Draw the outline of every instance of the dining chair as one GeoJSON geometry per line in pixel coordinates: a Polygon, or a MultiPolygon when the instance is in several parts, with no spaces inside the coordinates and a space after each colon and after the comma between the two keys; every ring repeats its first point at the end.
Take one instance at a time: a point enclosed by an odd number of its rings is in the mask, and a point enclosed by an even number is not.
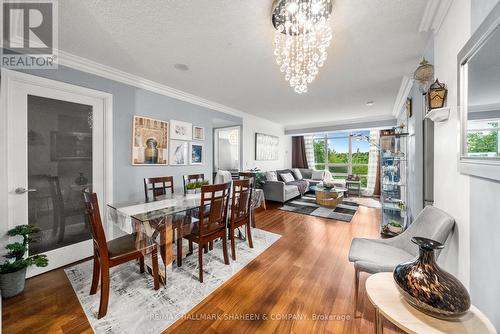
{"type": "Polygon", "coordinates": [[[245,179],[243,180],[237,180],[233,181],[233,186],[231,204],[231,212],[229,224],[229,234],[231,242],[231,247],[232,259],[236,261],[235,238],[235,230],[240,227],[245,226],[246,228],[246,236],[248,240],[250,249],[253,245],[251,233],[250,218],[251,214],[252,198],[253,190],[250,179],[245,179]]]}
{"type": "Polygon", "coordinates": [[[204,181],[204,174],[193,174],[189,175],[183,175],[183,181],[184,189],[184,193],[187,194],[187,185],[191,182],[204,181]]]}
{"type": "Polygon", "coordinates": [[[145,197],[146,201],[149,201],[149,192],[152,191],[152,197],[153,201],[157,199],[158,196],[166,195],[168,189],[173,195],[174,191],[174,181],[172,176],[165,176],[167,177],[162,177],[144,178],[144,189],[145,197]]]}
{"type": "Polygon", "coordinates": [[[93,248],[94,252],[93,259],[93,271],[90,295],[96,294],[100,277],[101,285],[100,302],[98,314],[98,320],[106,315],[108,306],[109,296],[109,286],[110,282],[109,271],[112,267],[134,260],[139,260],[140,268],[140,272],[144,274],[144,253],[151,251],[153,277],[155,290],[159,290],[159,276],[158,267],[157,248],[155,243],[141,247],[136,246],[137,233],[129,234],[112,240],[108,242],[106,240],[99,209],[98,201],[96,193],[92,193],[85,191],[83,192],[86,209],[85,212],[87,218],[90,223],[93,242],[93,248]]]}
{"type": "Polygon", "coordinates": [[[191,253],[193,248],[193,243],[198,243],[198,253],[199,281],[203,283],[203,250],[207,251],[209,244],[212,244],[214,240],[221,238],[223,251],[224,263],[228,266],[229,260],[227,250],[227,243],[226,226],[229,202],[230,200],[230,183],[207,185],[201,187],[201,198],[199,212],[199,221],[194,223],[190,233],[184,236],[189,242],[189,248],[191,253]],[[207,212],[204,211],[205,206],[209,208],[207,212]]]}
{"type": "Polygon", "coordinates": [[[52,235],[54,236],[58,234],[57,242],[62,243],[64,239],[66,226],[67,224],[66,218],[73,217],[79,217],[80,221],[82,220],[85,222],[85,226],[88,232],[89,228],[88,224],[85,220],[84,212],[83,203],[80,202],[80,207],[76,207],[72,208],[66,206],[64,200],[62,190],[60,184],[60,180],[58,176],[47,176],[47,180],[49,185],[50,195],[52,200],[53,216],[53,226],[52,235]]]}
{"type": "Polygon", "coordinates": [[[354,265],[354,316],[357,317],[357,311],[359,287],[359,280],[360,272],[365,272],[371,274],[382,272],[392,272],[398,264],[413,260],[419,254],[418,246],[410,241],[414,237],[423,237],[434,240],[444,244],[453,230],[455,223],[454,218],[445,212],[433,206],[426,206],[417,216],[414,221],[404,232],[390,239],[379,239],[353,238],[350,248],[348,258],[354,265]]]}

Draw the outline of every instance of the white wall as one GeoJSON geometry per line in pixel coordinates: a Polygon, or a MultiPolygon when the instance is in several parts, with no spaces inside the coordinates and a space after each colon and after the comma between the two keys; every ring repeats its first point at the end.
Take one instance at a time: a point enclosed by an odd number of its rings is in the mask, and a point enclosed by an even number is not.
{"type": "Polygon", "coordinates": [[[434,186],[435,200],[434,205],[444,210],[453,216],[457,224],[452,238],[439,259],[447,269],[458,277],[465,285],[469,287],[470,275],[469,212],[469,177],[458,173],[457,165],[458,139],[459,132],[457,114],[457,67],[456,63],[457,55],[470,36],[470,0],[455,0],[452,4],[446,17],[439,31],[435,36],[434,45],[434,55],[435,77],[448,85],[448,105],[453,107],[448,123],[435,123],[435,165],[434,169],[435,181],[434,186]]]}
{"type": "Polygon", "coordinates": [[[498,0],[455,0],[434,40],[434,52],[435,73],[437,78],[448,85],[448,104],[453,108],[448,123],[435,123],[435,205],[451,214],[457,220],[456,232],[440,257],[441,264],[452,273],[458,276],[465,285],[470,288],[472,301],[493,323],[500,332],[500,313],[498,303],[500,288],[498,284],[500,247],[498,239],[500,235],[500,182],[463,175],[457,172],[458,143],[459,129],[457,115],[457,55],[471,35],[498,0]]]}
{"type": "Polygon", "coordinates": [[[258,167],[263,171],[274,170],[278,169],[291,168],[291,136],[285,135],[283,126],[252,115],[247,114],[243,116],[243,169],[248,169],[258,167]],[[280,148],[279,159],[275,161],[255,161],[255,133],[257,132],[280,137],[280,148]]]}

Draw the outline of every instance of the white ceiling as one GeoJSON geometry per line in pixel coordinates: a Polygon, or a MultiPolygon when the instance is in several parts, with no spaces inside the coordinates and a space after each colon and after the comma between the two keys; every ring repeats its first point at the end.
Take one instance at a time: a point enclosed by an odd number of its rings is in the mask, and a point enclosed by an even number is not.
{"type": "Polygon", "coordinates": [[[417,65],[428,36],[417,31],[426,5],[427,0],[335,0],[331,22],[334,36],[328,52],[328,59],[307,94],[297,95],[287,84],[274,60],[273,51],[274,30],[270,18],[271,0],[84,0],[59,1],[59,46],[62,50],[195,95],[218,103],[280,123],[290,128],[349,119],[364,118],[372,119],[390,117],[403,75],[411,73],[417,65]],[[175,63],[187,64],[190,71],[180,71],[174,68],[175,63]],[[364,105],[369,100],[375,101],[375,105],[369,108],[364,105]]]}

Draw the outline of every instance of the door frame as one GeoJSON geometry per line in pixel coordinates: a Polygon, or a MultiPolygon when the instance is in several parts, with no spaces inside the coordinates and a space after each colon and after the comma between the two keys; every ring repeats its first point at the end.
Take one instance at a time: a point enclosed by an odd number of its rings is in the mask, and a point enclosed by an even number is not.
{"type": "MultiPolygon", "coordinates": [[[[8,137],[9,111],[12,107],[13,85],[18,84],[24,84],[36,86],[47,89],[54,89],[60,91],[84,96],[101,100],[103,104],[103,147],[102,145],[104,167],[103,180],[103,194],[100,207],[103,221],[108,228],[107,234],[112,237],[109,233],[112,229],[107,223],[107,207],[105,204],[113,201],[113,120],[112,116],[113,104],[113,95],[109,93],[99,91],[67,83],[1,68],[0,95],[0,156],[4,157],[0,162],[0,246],[2,249],[9,240],[6,233],[9,228],[9,197],[12,193],[14,189],[9,189],[9,183],[8,176],[9,170],[8,155],[8,137]]],[[[63,263],[59,261],[55,263],[50,263],[46,268],[39,268],[33,267],[29,268],[27,276],[31,277],[79,260],[78,252],[74,252],[74,255],[69,254],[63,263]]],[[[83,242],[75,244],[75,247],[81,247],[83,242]]]]}

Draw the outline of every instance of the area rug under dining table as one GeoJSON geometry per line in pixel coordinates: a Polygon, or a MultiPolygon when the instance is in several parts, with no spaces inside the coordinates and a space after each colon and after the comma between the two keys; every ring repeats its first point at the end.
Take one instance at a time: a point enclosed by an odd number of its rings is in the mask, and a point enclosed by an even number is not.
{"type": "Polygon", "coordinates": [[[140,274],[138,263],[132,262],[110,269],[110,296],[107,316],[97,319],[100,296],[99,288],[95,295],[89,295],[92,273],[92,261],[83,262],[65,270],[92,328],[95,333],[161,333],[234,275],[278,240],[281,236],[261,229],[253,228],[252,233],[254,248],[249,248],[247,241],[237,239],[237,261],[230,260],[230,265],[224,265],[222,251],[222,245],[221,241],[214,243],[214,249],[203,255],[204,283],[198,282],[198,262],[196,249],[193,255],[187,256],[183,261],[182,267],[173,266],[167,273],[167,283],[158,290],[153,290],[153,278],[147,273],[140,274]]]}

